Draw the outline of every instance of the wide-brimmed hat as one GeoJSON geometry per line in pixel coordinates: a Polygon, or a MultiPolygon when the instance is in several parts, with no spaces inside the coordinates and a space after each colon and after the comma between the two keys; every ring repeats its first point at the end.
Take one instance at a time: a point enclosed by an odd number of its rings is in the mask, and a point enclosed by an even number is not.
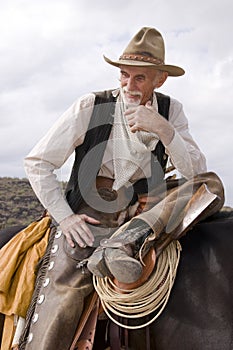
{"type": "Polygon", "coordinates": [[[114,61],[111,60],[105,56],[104,57],[105,61],[110,64],[114,66],[118,67],[122,65],[133,66],[148,67],[152,67],[156,69],[168,72],[168,76],[182,76],[185,72],[182,68],[174,65],[165,64],[165,47],[163,38],[161,34],[154,28],[147,27],[143,27],[132,39],[118,60],[114,61]]]}

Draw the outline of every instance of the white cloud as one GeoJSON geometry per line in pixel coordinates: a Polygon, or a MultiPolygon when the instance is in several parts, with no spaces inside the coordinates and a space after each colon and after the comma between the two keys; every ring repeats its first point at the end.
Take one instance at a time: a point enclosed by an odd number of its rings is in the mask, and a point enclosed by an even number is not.
{"type": "Polygon", "coordinates": [[[79,0],[45,0],[36,1],[22,0],[14,0],[1,4],[0,19],[0,128],[0,153],[1,169],[0,176],[24,176],[22,159],[35,143],[74,100],[84,93],[118,86],[118,73],[116,69],[106,64],[102,57],[103,53],[114,59],[119,57],[132,35],[142,26],[153,26],[159,29],[165,37],[167,63],[180,65],[187,71],[183,78],[170,78],[162,90],[182,101],[189,120],[192,133],[207,157],[209,168],[217,172],[222,178],[226,188],[227,202],[233,205],[233,194],[230,177],[231,169],[232,138],[231,133],[233,125],[231,107],[233,84],[233,68],[232,25],[233,5],[227,0],[219,1],[213,0],[189,2],[182,0],[153,1],[149,0],[139,1],[79,0]]]}

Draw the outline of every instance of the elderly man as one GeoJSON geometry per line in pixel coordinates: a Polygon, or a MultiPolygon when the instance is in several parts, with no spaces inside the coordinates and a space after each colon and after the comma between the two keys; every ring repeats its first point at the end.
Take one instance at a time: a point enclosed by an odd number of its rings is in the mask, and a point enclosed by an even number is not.
{"type": "MultiPolygon", "coordinates": [[[[104,56],[106,62],[120,68],[120,87],[113,90],[87,94],[76,101],[64,114],[25,159],[25,168],[34,191],[49,214],[59,226],[50,255],[45,281],[38,292],[39,296],[32,320],[26,349],[68,349],[83,308],[83,300],[92,290],[91,275],[86,266],[81,267],[78,263],[92,254],[88,266],[89,270],[101,276],[109,275],[114,276],[123,281],[135,281],[141,274],[141,263],[134,257],[138,244],[143,242],[150,231],[161,232],[166,225],[174,207],[174,201],[168,213],[155,204],[162,199],[156,193],[156,189],[164,183],[164,174],[168,160],[189,183],[188,190],[190,199],[194,187],[192,178],[207,171],[205,158],[190,134],[187,120],[180,102],[155,91],[162,86],[169,76],[177,77],[184,75],[184,70],[177,66],[165,64],[165,53],[163,37],[155,28],[143,27],[132,39],[118,60],[114,61],[104,56]],[[103,248],[97,248],[103,241],[110,242],[109,238],[116,228],[128,221],[140,212],[139,218],[121,236],[122,243],[120,249],[115,249],[110,245],[104,261],[103,248]],[[75,150],[75,159],[65,198],[53,170],[60,168],[75,150]],[[148,211],[141,204],[144,198],[149,196],[153,199],[148,211]],[[148,214],[143,222],[143,212],[148,214]],[[124,241],[130,244],[124,246],[124,241]]],[[[204,175],[197,183],[209,181],[204,175]]],[[[219,203],[212,212],[219,209],[219,203]]],[[[166,193],[163,198],[167,204],[166,193]]]]}

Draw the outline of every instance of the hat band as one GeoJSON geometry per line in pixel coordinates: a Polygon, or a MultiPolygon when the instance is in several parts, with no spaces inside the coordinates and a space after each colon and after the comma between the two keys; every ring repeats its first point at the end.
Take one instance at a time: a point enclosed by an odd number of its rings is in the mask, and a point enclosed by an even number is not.
{"type": "Polygon", "coordinates": [[[119,60],[133,60],[146,62],[156,64],[154,65],[159,65],[164,64],[163,60],[149,56],[137,54],[124,54],[120,56],[119,60]]]}

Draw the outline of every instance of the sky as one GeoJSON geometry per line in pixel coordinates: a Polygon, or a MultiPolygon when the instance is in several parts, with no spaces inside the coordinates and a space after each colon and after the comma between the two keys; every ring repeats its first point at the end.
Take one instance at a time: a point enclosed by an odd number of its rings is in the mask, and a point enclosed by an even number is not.
{"type": "MultiPolygon", "coordinates": [[[[233,136],[232,102],[233,94],[233,42],[232,38],[233,26],[233,3],[229,0],[207,0],[203,1],[171,0],[120,0],[116,1],[106,0],[7,0],[0,0],[0,177],[26,177],[23,166],[23,159],[36,143],[62,114],[77,98],[89,92],[118,87],[119,70],[104,61],[103,54],[114,60],[118,58],[134,34],[143,26],[156,27],[164,36],[166,51],[166,63],[178,65],[184,68],[187,73],[182,77],[170,77],[160,90],[181,101],[188,118],[191,134],[207,158],[208,170],[216,172],[222,180],[225,188],[226,205],[233,206],[233,187],[231,183],[233,136]]],[[[68,180],[72,157],[59,172],[59,179],[68,180]]]]}

